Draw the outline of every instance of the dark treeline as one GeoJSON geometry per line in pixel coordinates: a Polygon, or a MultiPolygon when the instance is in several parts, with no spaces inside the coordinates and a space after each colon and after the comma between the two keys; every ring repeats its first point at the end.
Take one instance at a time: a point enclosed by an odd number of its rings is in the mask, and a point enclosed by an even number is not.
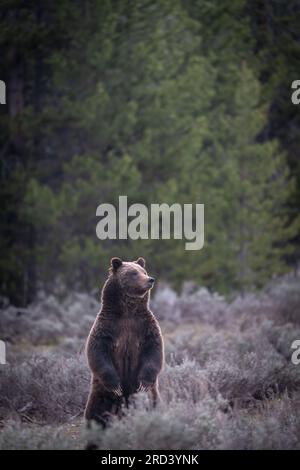
{"type": "Polygon", "coordinates": [[[0,248],[1,292],[16,303],[25,305],[34,298],[40,285],[50,290],[59,285],[85,290],[95,288],[105,274],[111,255],[132,259],[142,256],[149,258],[151,272],[178,285],[184,280],[191,279],[222,292],[262,286],[270,277],[295,268],[300,250],[299,225],[300,167],[300,108],[291,103],[291,82],[300,78],[300,1],[263,0],[159,0],[155,2],[146,0],[31,1],[5,0],[1,2],[0,25],[1,75],[7,86],[7,105],[0,105],[1,201],[1,237],[0,248]],[[117,203],[119,195],[128,195],[128,203],[205,203],[205,247],[200,251],[185,251],[184,240],[99,241],[96,236],[96,207],[103,202],[117,203]]]}

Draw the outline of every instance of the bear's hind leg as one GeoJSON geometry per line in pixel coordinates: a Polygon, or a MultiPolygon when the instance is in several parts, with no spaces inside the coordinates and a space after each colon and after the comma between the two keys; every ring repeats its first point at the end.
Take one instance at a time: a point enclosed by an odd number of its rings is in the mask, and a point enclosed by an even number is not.
{"type": "Polygon", "coordinates": [[[100,424],[104,427],[106,426],[111,416],[117,414],[117,411],[121,404],[119,398],[112,397],[101,390],[99,390],[99,387],[92,386],[92,389],[89,395],[87,403],[84,414],[85,418],[88,422],[92,420],[100,424]]]}

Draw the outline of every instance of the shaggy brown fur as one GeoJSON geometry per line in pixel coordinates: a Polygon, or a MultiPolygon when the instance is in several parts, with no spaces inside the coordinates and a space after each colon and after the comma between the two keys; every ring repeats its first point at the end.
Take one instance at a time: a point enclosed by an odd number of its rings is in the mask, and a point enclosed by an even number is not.
{"type": "Polygon", "coordinates": [[[123,403],[128,404],[129,397],[141,390],[151,392],[154,406],[159,398],[158,385],[158,375],[162,368],[163,362],[163,342],[160,328],[157,321],[149,308],[149,291],[153,285],[154,279],[149,277],[144,269],[145,261],[141,258],[134,262],[123,262],[118,258],[112,258],[110,274],[102,290],[102,308],[97,316],[88,338],[86,350],[89,366],[92,372],[91,388],[85,412],[86,420],[94,420],[104,425],[110,415],[118,413],[123,403]]]}

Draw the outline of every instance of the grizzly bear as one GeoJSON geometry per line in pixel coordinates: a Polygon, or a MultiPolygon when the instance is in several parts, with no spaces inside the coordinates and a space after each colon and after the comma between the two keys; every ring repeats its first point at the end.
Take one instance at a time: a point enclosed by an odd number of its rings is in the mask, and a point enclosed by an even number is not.
{"type": "Polygon", "coordinates": [[[149,391],[152,397],[153,405],[159,400],[158,377],[163,365],[163,342],[160,327],[149,307],[149,295],[154,283],[154,278],[149,277],[145,269],[145,261],[142,257],[132,262],[124,262],[118,258],[112,258],[109,277],[105,283],[102,292],[102,307],[95,320],[87,340],[86,351],[89,366],[92,373],[91,387],[85,411],[85,417],[88,421],[93,420],[100,423],[104,426],[111,415],[118,414],[123,404],[128,405],[130,397],[140,391],[149,391]]]}

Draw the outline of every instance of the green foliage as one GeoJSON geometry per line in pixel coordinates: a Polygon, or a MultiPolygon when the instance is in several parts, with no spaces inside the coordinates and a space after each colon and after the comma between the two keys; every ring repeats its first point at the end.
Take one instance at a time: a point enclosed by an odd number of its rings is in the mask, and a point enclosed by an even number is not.
{"type": "MultiPolygon", "coordinates": [[[[7,110],[1,117],[1,183],[0,196],[3,203],[1,249],[1,291],[22,305],[33,299],[39,282],[50,289],[57,278],[67,286],[90,290],[106,275],[109,258],[115,255],[130,259],[143,255],[151,260],[151,271],[177,285],[188,278],[224,292],[262,285],[270,275],[284,272],[294,259],[298,244],[299,221],[297,217],[298,166],[293,156],[296,138],[291,146],[280,132],[276,141],[276,127],[282,116],[273,116],[269,109],[281,98],[279,88],[283,58],[278,49],[275,74],[266,74],[266,59],[274,50],[274,45],[261,26],[262,14],[243,0],[216,2],[160,0],[154,3],[143,0],[131,2],[90,0],[79,4],[66,0],[56,3],[46,1],[39,5],[9,0],[4,3],[1,15],[0,45],[7,70],[4,78],[12,88],[7,110]],[[119,195],[128,195],[128,203],[205,203],[205,248],[199,252],[184,251],[184,241],[164,240],[98,240],[95,235],[97,206],[104,202],[117,204],[119,195]]],[[[276,11],[277,30],[288,21],[293,25],[292,10],[285,13],[279,7],[276,11]]],[[[298,48],[290,37],[286,44],[290,51],[298,48]]],[[[288,121],[290,108],[284,108],[284,116],[288,121]]]]}
{"type": "Polygon", "coordinates": [[[228,114],[221,116],[217,123],[218,135],[214,138],[217,144],[214,153],[218,165],[217,182],[221,185],[217,196],[223,200],[218,200],[215,212],[207,223],[207,232],[211,234],[211,254],[215,267],[219,266],[222,270],[217,276],[224,288],[229,281],[235,288],[242,289],[247,286],[261,285],[272,275],[284,271],[285,263],[283,255],[288,253],[291,248],[287,242],[300,226],[296,223],[289,224],[286,209],[289,197],[293,190],[293,182],[290,177],[284,154],[275,140],[261,141],[256,138],[266,125],[266,109],[261,103],[260,85],[249,68],[244,64],[236,73],[239,78],[239,83],[232,95],[228,114]]]}

